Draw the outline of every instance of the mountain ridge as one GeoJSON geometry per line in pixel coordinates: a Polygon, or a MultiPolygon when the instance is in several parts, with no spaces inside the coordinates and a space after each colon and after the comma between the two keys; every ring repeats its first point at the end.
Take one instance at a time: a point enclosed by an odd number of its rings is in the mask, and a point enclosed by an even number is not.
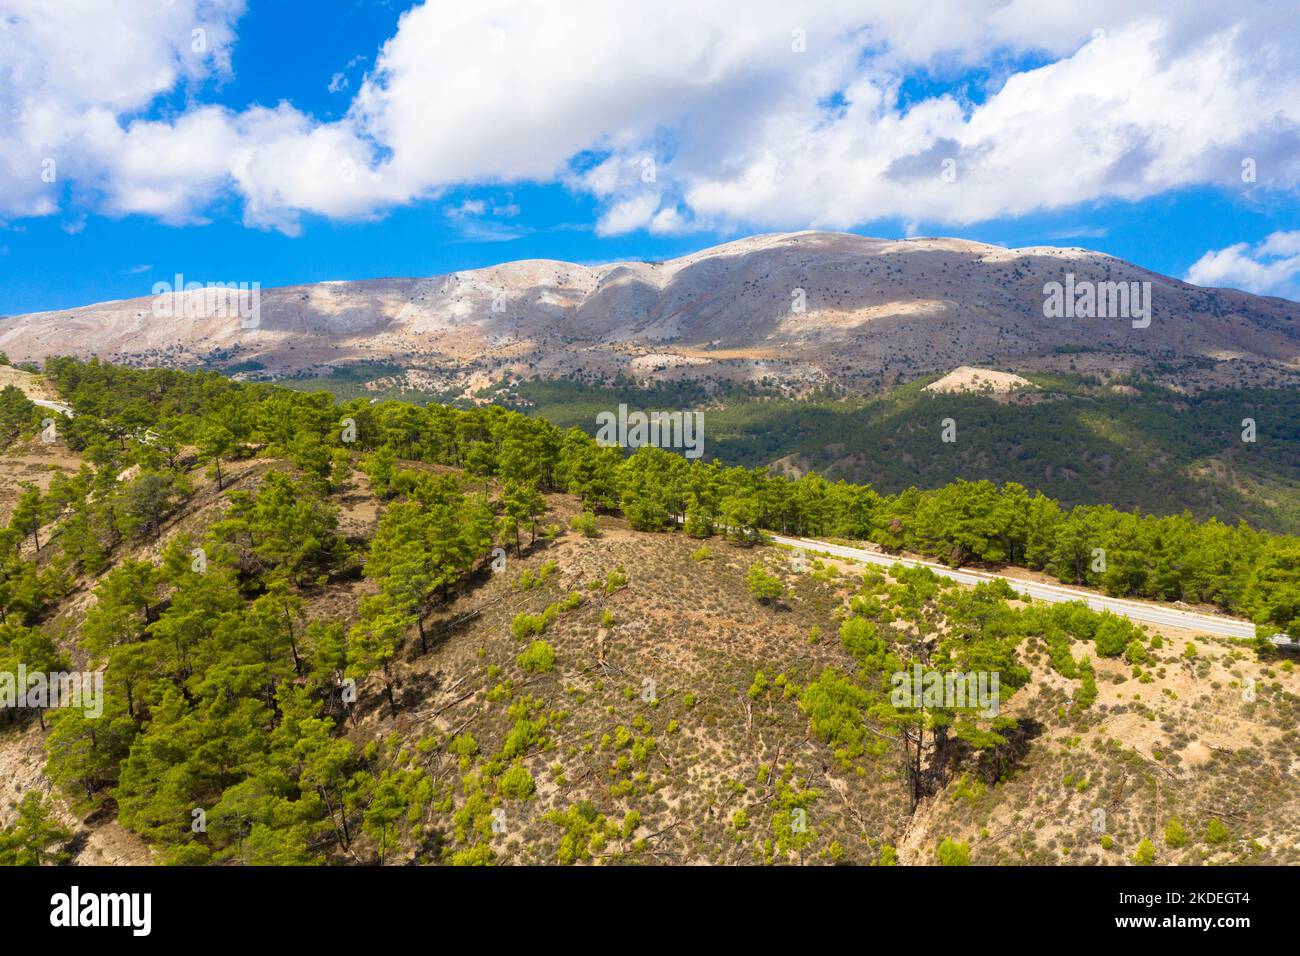
{"type": "Polygon", "coordinates": [[[1225,289],[1205,289],[1081,247],[1036,246],[1014,249],[955,238],[878,239],[847,233],[805,231],[745,237],[665,261],[623,261],[588,266],[550,259],[526,259],[428,277],[339,280],[261,289],[256,328],[242,328],[225,295],[209,294],[184,321],[159,316],[154,295],[0,319],[0,348],[17,361],[38,361],[49,355],[97,356],[126,364],[213,368],[267,378],[309,377],[358,362],[394,364],[405,387],[466,395],[500,380],[539,378],[696,380],[708,383],[769,383],[793,394],[828,386],[860,393],[968,364],[1018,371],[1139,372],[1181,387],[1300,384],[1300,303],[1225,289]],[[1045,287],[1070,275],[1085,282],[1151,283],[1153,325],[1140,329],[1124,319],[1051,318],[1044,315],[1045,287]]]}

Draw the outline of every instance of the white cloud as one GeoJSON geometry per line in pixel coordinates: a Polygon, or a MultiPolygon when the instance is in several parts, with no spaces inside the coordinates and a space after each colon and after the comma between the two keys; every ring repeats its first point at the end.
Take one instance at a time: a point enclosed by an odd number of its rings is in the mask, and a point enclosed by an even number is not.
{"type": "Polygon", "coordinates": [[[487,206],[486,201],[479,199],[466,199],[458,206],[450,207],[446,210],[446,214],[451,218],[462,218],[470,216],[481,216],[486,212],[487,206]]]}
{"type": "Polygon", "coordinates": [[[1222,249],[1207,251],[1188,271],[1185,280],[1200,286],[1235,288],[1254,293],[1300,300],[1300,230],[1273,233],[1252,248],[1248,243],[1239,243],[1222,249]]]}
{"type": "Polygon", "coordinates": [[[293,232],[302,213],[363,218],[458,186],[560,181],[601,201],[598,232],[673,232],[715,226],[844,228],[879,218],[962,224],[1109,198],[1137,199],[1192,185],[1294,190],[1300,181],[1300,26],[1284,7],[1121,0],[937,0],[924,6],[885,0],[664,0],[570,0],[562,5],[503,0],[418,5],[404,14],[340,121],[323,123],[285,103],[239,112],[199,103],[166,120],[137,118],[161,93],[226,72],[241,0],[166,0],[128,4],[75,0],[60,5],[8,0],[18,19],[0,29],[0,107],[17,108],[0,144],[0,216],[46,215],[56,210],[60,193],[31,172],[51,150],[85,201],[112,213],[142,212],[173,222],[194,221],[228,192],[241,197],[246,223],[293,232]],[[1005,63],[1029,56],[1048,65],[1011,74],[977,107],[945,95],[900,107],[901,84],[915,71],[956,78],[973,66],[1001,76],[1005,63]],[[208,53],[190,53],[191,24],[210,23],[208,53]],[[1239,164],[1255,159],[1259,181],[1242,184],[1239,164]],[[807,38],[805,53],[793,49],[795,30],[807,38]],[[940,175],[948,158],[956,181],[940,175]]]}
{"type": "Polygon", "coordinates": [[[478,242],[493,242],[510,241],[526,235],[531,230],[503,223],[498,219],[510,219],[519,214],[519,207],[512,202],[490,203],[485,199],[467,198],[457,205],[444,208],[444,215],[455,225],[460,238],[465,241],[478,242]]]}
{"type": "MultiPolygon", "coordinates": [[[[63,184],[71,180],[80,190],[107,185],[117,148],[123,145],[121,121],[148,108],[157,97],[185,85],[195,87],[208,77],[229,75],[233,24],[243,12],[244,0],[168,0],[164,2],[112,3],[101,0],[4,0],[0,13],[0,216],[46,215],[56,211],[63,184]],[[42,175],[52,162],[55,176],[42,175]]],[[[172,186],[172,203],[155,196],[143,210],[181,220],[187,212],[176,205],[196,197],[172,186]]],[[[188,115],[175,124],[182,134],[202,132],[188,115]]],[[[148,192],[150,183],[123,182],[127,192],[148,192]]],[[[128,208],[143,196],[113,197],[111,188],[109,198],[128,208]]]]}

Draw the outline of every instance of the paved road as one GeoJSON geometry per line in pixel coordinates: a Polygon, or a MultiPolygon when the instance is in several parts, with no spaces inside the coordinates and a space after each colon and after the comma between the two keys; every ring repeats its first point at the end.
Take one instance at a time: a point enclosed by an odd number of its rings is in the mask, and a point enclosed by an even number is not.
{"type": "Polygon", "coordinates": [[[35,399],[31,399],[32,403],[40,407],[46,408],[57,412],[69,418],[74,417],[71,407],[65,404],[55,402],[47,400],[35,399]]]}
{"type": "Polygon", "coordinates": [[[1138,622],[1175,626],[1218,635],[1241,638],[1255,638],[1255,627],[1253,623],[1223,616],[1194,613],[1143,602],[1108,597],[1092,592],[1060,585],[1039,583],[975,570],[955,569],[931,562],[906,558],[804,538],[795,538],[769,533],[768,537],[775,542],[810,552],[821,552],[856,561],[884,566],[900,563],[909,566],[924,566],[945,577],[970,585],[1001,578],[1017,591],[1037,599],[1055,602],[1082,600],[1095,610],[1107,610],[1138,622]]]}

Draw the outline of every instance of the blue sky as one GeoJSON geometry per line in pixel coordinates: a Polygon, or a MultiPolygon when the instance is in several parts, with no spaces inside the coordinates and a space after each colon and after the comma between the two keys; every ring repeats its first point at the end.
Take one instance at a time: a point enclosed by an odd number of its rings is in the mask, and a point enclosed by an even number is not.
{"type": "Polygon", "coordinates": [[[1218,7],[1196,18],[1169,4],[1064,4],[1051,24],[1007,18],[1004,3],[971,3],[939,25],[832,1],[793,11],[790,3],[664,5],[659,13],[577,0],[563,8],[490,0],[460,8],[399,3],[180,0],[132,19],[104,4],[102,29],[83,16],[72,38],[45,5],[18,12],[0,32],[0,105],[10,117],[0,155],[0,315],[141,295],[178,272],[198,281],[258,281],[265,287],[322,280],[432,274],[534,256],[586,262],[669,257],[755,232],[824,227],[880,236],[953,235],[1010,246],[1083,245],[1192,281],[1298,298],[1300,211],[1296,193],[1300,120],[1295,25],[1218,7]],[[47,158],[57,163],[54,183],[37,176],[47,158]],[[942,181],[939,164],[950,158],[957,179],[942,181]],[[1257,167],[1252,182],[1240,175],[1245,160],[1257,167]]]}

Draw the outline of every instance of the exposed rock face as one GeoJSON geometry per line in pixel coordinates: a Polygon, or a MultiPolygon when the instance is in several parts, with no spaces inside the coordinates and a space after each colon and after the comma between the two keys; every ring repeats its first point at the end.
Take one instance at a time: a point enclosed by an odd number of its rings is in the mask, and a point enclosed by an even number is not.
{"type": "Polygon", "coordinates": [[[442,389],[473,389],[503,378],[608,376],[778,382],[795,390],[832,382],[857,390],[970,364],[1030,371],[1048,368],[1096,372],[1145,369],[1177,385],[1300,383],[1300,304],[1231,290],[1199,288],[1105,255],[1076,248],[1036,247],[1014,250],[957,239],[880,240],[839,233],[803,232],[750,237],[662,263],[630,262],[590,267],[548,260],[526,260],[425,279],[373,279],[261,290],[257,327],[249,329],[222,295],[198,297],[176,317],[159,317],[153,296],[0,320],[0,348],[16,362],[62,353],[136,364],[257,367],[259,376],[299,375],[360,360],[398,365],[407,383],[442,389]],[[1150,282],[1151,325],[1139,329],[1126,318],[1045,317],[1045,285],[1069,276],[1073,282],[1150,282]]]}

